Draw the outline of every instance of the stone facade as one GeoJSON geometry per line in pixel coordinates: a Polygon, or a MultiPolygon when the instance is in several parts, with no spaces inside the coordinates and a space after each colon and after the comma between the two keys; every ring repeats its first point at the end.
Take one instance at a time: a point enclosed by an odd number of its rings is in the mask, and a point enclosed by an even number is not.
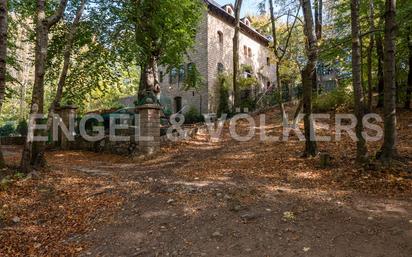
{"type": "MultiPolygon", "coordinates": [[[[189,54],[187,62],[181,66],[186,74],[189,63],[195,64],[203,79],[205,85],[198,91],[187,91],[183,90],[183,81],[179,81],[179,67],[174,71],[168,72],[167,67],[159,67],[159,74],[162,91],[161,96],[161,102],[166,108],[173,112],[181,111],[184,113],[190,110],[190,108],[195,108],[202,113],[216,113],[219,103],[219,88],[217,82],[219,69],[223,69],[226,74],[232,74],[233,70],[233,54],[234,20],[231,4],[221,7],[213,1],[206,0],[207,9],[204,13],[203,18],[198,28],[195,47],[189,54]],[[171,80],[171,73],[176,74],[176,78],[171,80]]],[[[276,80],[276,69],[270,60],[269,40],[251,27],[249,19],[243,18],[241,24],[241,28],[239,49],[240,57],[240,65],[247,65],[253,69],[249,72],[258,79],[259,85],[255,92],[262,92],[276,80]]]]}

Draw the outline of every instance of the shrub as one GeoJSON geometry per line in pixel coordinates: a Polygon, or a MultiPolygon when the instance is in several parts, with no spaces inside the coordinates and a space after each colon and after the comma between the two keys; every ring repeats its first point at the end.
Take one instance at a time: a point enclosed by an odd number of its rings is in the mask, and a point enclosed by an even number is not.
{"type": "Polygon", "coordinates": [[[348,109],[353,107],[353,96],[352,92],[348,92],[345,87],[340,87],[330,92],[320,95],[314,99],[314,101],[313,108],[314,112],[327,112],[342,109],[348,109]]]}
{"type": "Polygon", "coordinates": [[[229,94],[230,80],[228,76],[223,74],[220,74],[218,79],[219,93],[219,97],[218,116],[220,118],[221,114],[226,113],[226,114],[230,113],[229,102],[229,94]]]}
{"type": "Polygon", "coordinates": [[[185,114],[185,124],[192,124],[202,122],[204,122],[204,119],[202,115],[198,112],[196,108],[192,107],[191,107],[189,111],[185,114]]]}
{"type": "Polygon", "coordinates": [[[28,132],[28,126],[27,121],[23,120],[21,120],[18,124],[17,129],[16,127],[16,132],[22,136],[27,136],[28,132]]]}
{"type": "Polygon", "coordinates": [[[16,131],[15,127],[13,123],[6,123],[4,126],[0,127],[0,136],[5,137],[7,137],[15,133],[16,131]]]}

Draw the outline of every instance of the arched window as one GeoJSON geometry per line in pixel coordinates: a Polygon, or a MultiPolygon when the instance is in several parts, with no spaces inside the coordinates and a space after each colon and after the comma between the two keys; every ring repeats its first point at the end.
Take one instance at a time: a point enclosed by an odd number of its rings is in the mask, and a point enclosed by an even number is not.
{"type": "Polygon", "coordinates": [[[252,49],[250,48],[248,48],[248,57],[250,57],[251,59],[252,55],[252,49]]]}
{"type": "Polygon", "coordinates": [[[221,74],[224,72],[224,65],[222,63],[218,63],[218,73],[221,74]]]}
{"type": "Polygon", "coordinates": [[[231,15],[235,14],[234,13],[233,9],[228,5],[226,7],[226,12],[230,14],[231,15]]]}
{"type": "Polygon", "coordinates": [[[176,68],[172,68],[170,71],[169,82],[171,84],[173,84],[177,82],[178,74],[178,70],[176,68]]]}
{"type": "Polygon", "coordinates": [[[222,46],[224,41],[223,35],[223,32],[222,31],[218,31],[218,36],[219,42],[222,46]]]}
{"type": "Polygon", "coordinates": [[[247,56],[248,54],[248,49],[246,45],[244,45],[244,55],[247,56]]]}
{"type": "Polygon", "coordinates": [[[184,82],[184,81],[186,78],[186,72],[185,67],[186,66],[182,65],[179,67],[178,80],[179,83],[184,82]]]}

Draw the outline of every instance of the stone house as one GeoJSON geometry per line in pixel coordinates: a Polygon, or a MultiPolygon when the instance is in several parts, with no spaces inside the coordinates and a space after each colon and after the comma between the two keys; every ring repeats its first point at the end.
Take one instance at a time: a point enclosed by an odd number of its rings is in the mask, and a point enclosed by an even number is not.
{"type": "MultiPolygon", "coordinates": [[[[173,68],[167,67],[159,67],[159,80],[162,90],[161,97],[161,101],[164,106],[172,112],[180,112],[184,113],[194,108],[201,113],[216,113],[219,103],[219,89],[218,78],[220,71],[228,74],[232,74],[233,68],[233,48],[234,26],[235,22],[233,5],[229,4],[222,7],[213,0],[204,0],[207,6],[207,8],[199,25],[196,38],[196,44],[194,48],[188,55],[187,62],[178,67],[173,68]],[[203,79],[204,85],[198,90],[184,90],[184,83],[187,70],[191,68],[195,64],[203,79]]],[[[239,50],[240,56],[240,65],[244,67],[249,67],[244,72],[244,76],[252,76],[256,78],[258,82],[258,86],[253,89],[253,95],[257,95],[266,91],[272,85],[276,78],[276,68],[271,59],[271,52],[269,48],[269,39],[257,31],[252,27],[249,19],[246,17],[241,20],[240,46],[239,50]]],[[[233,102],[233,97],[230,97],[229,102],[233,102]]]]}

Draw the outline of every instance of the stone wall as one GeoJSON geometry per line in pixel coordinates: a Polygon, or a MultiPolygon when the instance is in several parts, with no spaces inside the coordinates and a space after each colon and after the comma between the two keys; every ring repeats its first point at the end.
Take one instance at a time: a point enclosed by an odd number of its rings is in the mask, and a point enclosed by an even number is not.
{"type": "MultiPolygon", "coordinates": [[[[166,105],[173,112],[177,112],[174,100],[177,96],[182,98],[182,106],[188,106],[183,112],[187,112],[192,106],[203,113],[217,112],[219,97],[219,89],[217,84],[218,70],[218,64],[222,63],[227,73],[230,74],[233,72],[233,43],[234,29],[233,25],[209,11],[205,11],[196,36],[196,44],[193,50],[189,53],[189,57],[185,64],[186,69],[188,63],[194,62],[203,77],[205,84],[200,93],[192,91],[184,91],[179,83],[169,83],[169,74],[166,67],[159,67],[159,72],[164,74],[163,82],[161,82],[162,96],[163,99],[168,98],[166,105]],[[219,42],[218,31],[223,33],[223,44],[219,42]]],[[[254,75],[258,77],[260,85],[257,91],[263,91],[267,85],[267,82],[274,82],[276,78],[276,73],[275,64],[267,65],[267,58],[271,56],[271,52],[267,46],[250,37],[247,33],[240,32],[240,64],[243,64],[252,66],[254,75]],[[244,46],[252,49],[252,57],[244,56],[243,51],[244,46]]],[[[233,96],[230,100],[233,101],[233,96]]]]}
{"type": "Polygon", "coordinates": [[[189,52],[189,56],[184,64],[186,69],[189,63],[194,63],[204,80],[205,84],[199,92],[193,91],[194,90],[187,91],[183,90],[183,87],[181,83],[169,83],[169,74],[167,71],[167,67],[159,67],[159,72],[163,72],[164,76],[163,81],[161,83],[162,94],[161,98],[167,98],[169,99],[161,102],[169,102],[166,107],[176,113],[176,110],[174,100],[177,97],[182,97],[182,106],[187,106],[184,111],[185,112],[189,111],[190,107],[196,108],[199,112],[206,113],[208,112],[208,88],[207,84],[208,70],[207,59],[208,53],[208,49],[207,45],[208,41],[208,31],[207,12],[205,9],[202,20],[199,25],[196,37],[196,43],[193,50],[189,52]]]}
{"type": "MultiPolygon", "coordinates": [[[[217,86],[218,68],[218,64],[222,63],[227,74],[233,74],[233,45],[234,29],[233,25],[228,23],[220,18],[209,12],[208,19],[209,34],[208,37],[208,79],[207,77],[209,88],[209,108],[212,112],[216,112],[219,104],[219,90],[217,86]],[[223,33],[223,44],[219,42],[219,37],[218,32],[223,33]]],[[[258,75],[260,86],[260,91],[265,89],[267,82],[273,82],[276,77],[276,69],[274,64],[267,65],[267,58],[272,56],[271,55],[269,48],[241,31],[239,38],[239,49],[240,65],[250,65],[253,69],[254,75],[258,75]],[[243,50],[245,46],[252,49],[252,56],[250,57],[245,55],[243,50]]],[[[231,101],[233,101],[233,97],[231,97],[231,101]]]]}
{"type": "Polygon", "coordinates": [[[64,150],[68,149],[75,150],[80,150],[100,152],[104,152],[123,155],[143,155],[145,156],[154,154],[160,151],[160,111],[161,107],[156,104],[149,103],[144,105],[143,105],[136,108],[136,113],[139,113],[140,121],[140,126],[136,132],[136,128],[130,120],[128,129],[120,130],[116,130],[116,136],[120,136],[128,138],[130,139],[126,141],[117,141],[111,140],[110,136],[106,135],[103,139],[96,142],[87,141],[79,135],[75,136],[75,141],[67,143],[69,145],[62,147],[60,144],[60,148],[64,150]]]}
{"type": "Polygon", "coordinates": [[[0,138],[1,142],[0,144],[3,145],[24,145],[25,143],[26,137],[18,136],[11,136],[7,137],[2,137],[0,138]]]}

